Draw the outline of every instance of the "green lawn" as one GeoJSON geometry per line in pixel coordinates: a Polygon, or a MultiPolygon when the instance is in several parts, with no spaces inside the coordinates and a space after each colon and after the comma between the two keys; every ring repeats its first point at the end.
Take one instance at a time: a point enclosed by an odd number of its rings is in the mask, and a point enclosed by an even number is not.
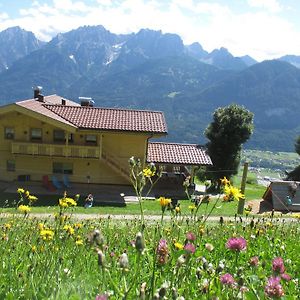
{"type": "MultiPolygon", "coordinates": [[[[77,205],[79,206],[74,209],[74,213],[91,214],[127,214],[140,215],[140,208],[138,203],[131,203],[124,206],[110,206],[98,204],[92,208],[87,209],[83,208],[84,202],[81,198],[77,205]]],[[[59,210],[58,205],[58,199],[62,197],[62,195],[38,195],[38,201],[32,209],[32,213],[57,213],[59,210]]],[[[15,208],[18,198],[18,194],[4,193],[3,190],[0,194],[0,206],[2,212],[15,212],[15,208]]],[[[216,208],[213,212],[213,215],[222,215],[227,216],[236,214],[238,202],[225,203],[220,200],[216,208]]],[[[253,183],[253,184],[246,184],[246,201],[256,199],[261,199],[266,188],[253,183]]],[[[159,215],[161,212],[159,202],[152,200],[145,200],[143,203],[144,210],[146,215],[159,215]]],[[[189,200],[184,199],[180,201],[182,213],[186,215],[190,213],[188,206],[192,204],[189,200]]],[[[202,204],[198,212],[199,216],[210,210],[215,200],[212,200],[208,207],[206,204],[202,204]]],[[[236,186],[240,186],[240,176],[234,177],[234,183],[236,186]]],[[[216,199],[217,195],[212,198],[216,199]]]]}
{"type": "MultiPolygon", "coordinates": [[[[140,215],[140,208],[138,203],[130,203],[123,207],[109,206],[97,206],[87,209],[81,206],[74,208],[73,213],[92,214],[107,214],[116,215],[123,214],[140,215]]],[[[228,216],[236,214],[238,202],[232,202],[226,203],[221,201],[221,198],[212,214],[212,215],[223,216],[228,216]]],[[[160,205],[158,201],[150,200],[143,201],[144,215],[161,215],[161,210],[160,205]]],[[[59,212],[59,206],[33,206],[31,213],[48,213],[50,214],[59,212]]],[[[206,214],[210,211],[216,200],[216,198],[212,198],[214,199],[208,204],[202,204],[198,211],[198,215],[206,214]]],[[[183,215],[189,215],[190,211],[189,207],[192,203],[188,200],[180,200],[181,211],[183,215]]],[[[16,208],[2,208],[0,211],[4,213],[12,213],[16,212],[16,208]]],[[[166,215],[171,214],[167,210],[166,215]]]]}

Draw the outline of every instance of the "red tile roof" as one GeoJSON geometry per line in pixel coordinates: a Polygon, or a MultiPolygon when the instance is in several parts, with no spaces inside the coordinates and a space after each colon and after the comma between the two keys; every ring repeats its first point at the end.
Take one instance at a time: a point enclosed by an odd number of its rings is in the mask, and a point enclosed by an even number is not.
{"type": "Polygon", "coordinates": [[[43,115],[50,118],[64,123],[73,127],[75,127],[74,125],[60,116],[48,110],[44,105],[47,104],[58,104],[62,102],[62,99],[66,101],[66,105],[80,105],[75,102],[68,100],[57,95],[52,95],[48,96],[44,96],[44,102],[40,102],[34,99],[32,99],[16,102],[17,105],[29,110],[30,110],[43,115]]]}
{"type": "Polygon", "coordinates": [[[204,147],[194,144],[189,144],[167,143],[149,142],[148,145],[147,161],[149,162],[167,164],[197,165],[212,165],[212,162],[204,147]]]}
{"type": "Polygon", "coordinates": [[[111,130],[124,131],[150,132],[153,133],[167,133],[166,123],[162,112],[123,109],[105,108],[74,106],[52,105],[44,105],[50,111],[70,122],[79,128],[86,129],[111,130]]]}
{"type": "Polygon", "coordinates": [[[23,107],[71,126],[83,129],[113,130],[120,131],[148,132],[152,133],[167,134],[167,128],[163,112],[139,110],[120,109],[110,108],[84,107],[75,102],[68,100],[56,95],[44,96],[44,102],[40,102],[34,99],[26,100],[18,102],[16,104],[23,107]],[[66,102],[66,106],[61,104],[63,98],[66,102]]]}

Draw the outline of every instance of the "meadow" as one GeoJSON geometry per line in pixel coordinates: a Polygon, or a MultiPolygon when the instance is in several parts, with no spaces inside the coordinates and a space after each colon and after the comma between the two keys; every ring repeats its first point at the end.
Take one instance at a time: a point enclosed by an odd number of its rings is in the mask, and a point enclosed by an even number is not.
{"type": "Polygon", "coordinates": [[[56,215],[55,219],[39,219],[30,217],[30,212],[25,214],[20,218],[15,215],[1,220],[2,235],[0,245],[2,259],[0,277],[0,299],[182,299],[280,299],[297,299],[300,292],[299,278],[300,264],[299,256],[300,245],[294,241],[300,232],[299,219],[293,219],[286,223],[284,219],[278,219],[271,215],[262,219],[257,219],[250,216],[242,219],[238,217],[230,222],[220,221],[216,223],[209,223],[191,211],[183,215],[174,213],[170,222],[162,218],[169,212],[163,211],[163,207],[157,202],[157,208],[163,216],[159,222],[143,222],[138,219],[134,221],[118,221],[95,219],[82,221],[73,219],[66,210],[56,215]]]}
{"type": "MultiPolygon", "coordinates": [[[[238,202],[246,196],[224,177],[221,181],[223,186],[223,192],[217,196],[203,195],[195,199],[187,194],[187,198],[172,206],[172,199],[161,197],[154,201],[143,200],[144,189],[152,179],[156,171],[152,166],[142,169],[138,161],[132,161],[132,182],[138,198],[138,204],[133,204],[136,218],[132,220],[117,221],[110,218],[102,218],[98,214],[88,219],[79,218],[84,208],[78,206],[80,202],[80,195],[76,195],[72,198],[65,194],[56,200],[56,205],[51,207],[38,207],[39,199],[20,187],[15,198],[15,207],[3,208],[0,217],[1,236],[0,245],[2,260],[0,267],[0,299],[93,299],[97,300],[140,299],[170,299],[175,300],[196,299],[297,299],[300,292],[300,262],[299,258],[300,244],[294,242],[300,231],[300,215],[296,214],[287,219],[279,217],[272,212],[264,217],[256,217],[246,205],[243,216],[236,215],[238,202]],[[152,220],[144,217],[149,214],[159,215],[160,219],[152,220]],[[48,212],[45,217],[37,217],[34,212],[48,212]],[[209,219],[213,215],[218,216],[217,221],[209,219]],[[233,216],[229,222],[224,216],[233,216]]],[[[257,186],[253,183],[253,190],[248,190],[248,196],[257,194],[257,186]]],[[[85,211],[100,213],[101,207],[96,207],[85,211]]],[[[188,179],[184,185],[190,185],[188,179]]],[[[125,213],[123,207],[118,209],[125,213]]]]}

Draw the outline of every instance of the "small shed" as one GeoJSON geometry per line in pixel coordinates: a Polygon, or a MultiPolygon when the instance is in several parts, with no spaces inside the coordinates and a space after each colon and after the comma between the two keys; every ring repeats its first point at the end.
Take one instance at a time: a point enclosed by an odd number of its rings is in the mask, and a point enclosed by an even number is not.
{"type": "Polygon", "coordinates": [[[292,181],[272,181],[263,196],[264,200],[272,203],[274,210],[283,211],[300,211],[300,182],[292,181]]]}

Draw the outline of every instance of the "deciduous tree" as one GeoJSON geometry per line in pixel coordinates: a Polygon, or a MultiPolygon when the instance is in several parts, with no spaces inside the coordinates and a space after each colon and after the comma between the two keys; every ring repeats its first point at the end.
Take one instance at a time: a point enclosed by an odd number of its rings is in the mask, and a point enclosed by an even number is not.
{"type": "Polygon", "coordinates": [[[238,172],[238,167],[240,162],[242,145],[244,143],[249,139],[253,131],[253,113],[242,106],[235,104],[228,105],[230,106],[217,108],[213,115],[213,120],[211,124],[209,124],[205,131],[205,134],[209,141],[207,144],[208,151],[213,163],[213,167],[208,170],[208,177],[217,183],[218,179],[225,176],[229,178],[238,172]]]}

